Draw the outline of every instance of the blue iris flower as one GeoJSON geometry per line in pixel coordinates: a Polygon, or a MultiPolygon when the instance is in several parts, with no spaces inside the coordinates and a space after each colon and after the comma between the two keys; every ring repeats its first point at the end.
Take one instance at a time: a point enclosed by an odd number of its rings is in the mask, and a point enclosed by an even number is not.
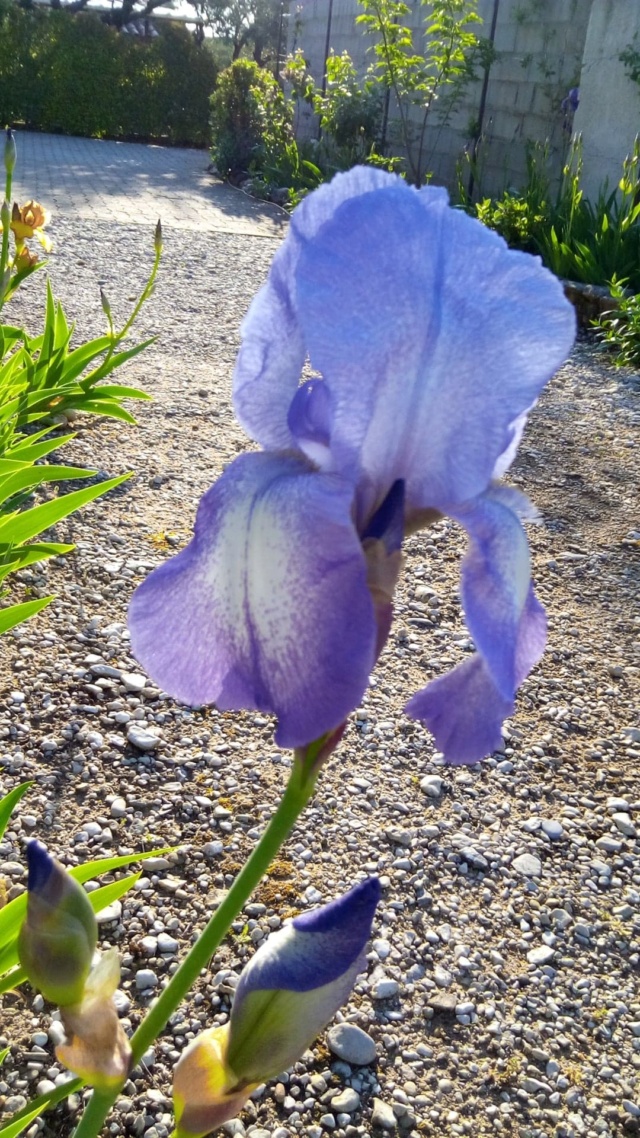
{"type": "Polygon", "coordinates": [[[201,500],[191,544],[149,576],[132,597],[130,620],[133,651],[159,685],[185,703],[270,712],[278,718],[276,740],[282,747],[300,747],[338,728],[361,700],[390,626],[402,537],[447,514],[468,533],[469,549],[462,566],[462,600],[477,652],[448,674],[437,678],[410,700],[405,711],[428,726],[448,762],[474,762],[500,744],[502,720],[513,712],[516,689],[543,653],[546,631],[544,612],[531,587],[529,549],[520,519],[533,513],[525,497],[497,482],[513,460],[528,414],[545,384],[568,354],[574,338],[575,317],[558,281],[533,256],[509,250],[500,237],[449,204],[445,190],[428,186],[419,191],[383,171],[357,167],[309,195],[293,214],[290,230],[244,322],[234,381],[235,413],[249,436],[263,449],[237,458],[201,500]],[[300,381],[307,358],[319,378],[300,381]]]}

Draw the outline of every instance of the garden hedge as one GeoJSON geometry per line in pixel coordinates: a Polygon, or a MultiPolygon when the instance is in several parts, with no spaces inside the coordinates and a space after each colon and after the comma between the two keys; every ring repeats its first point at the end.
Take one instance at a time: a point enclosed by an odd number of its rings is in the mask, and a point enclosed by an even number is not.
{"type": "Polygon", "coordinates": [[[209,98],[215,84],[217,68],[208,47],[197,44],[191,34],[182,26],[163,23],[160,36],[149,41],[122,34],[89,12],[74,15],[58,10],[23,9],[10,0],[0,0],[0,125],[22,125],[31,129],[94,137],[154,140],[205,147],[209,141],[209,98]]]}

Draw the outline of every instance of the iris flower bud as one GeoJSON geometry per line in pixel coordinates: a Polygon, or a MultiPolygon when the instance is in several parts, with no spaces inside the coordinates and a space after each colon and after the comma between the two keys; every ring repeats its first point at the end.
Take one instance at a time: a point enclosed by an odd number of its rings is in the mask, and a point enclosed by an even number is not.
{"type": "Polygon", "coordinates": [[[379,879],[371,877],[334,902],[295,918],[291,923],[271,936],[243,971],[238,984],[229,1024],[203,1033],[184,1051],[174,1073],[174,1103],[176,1118],[176,1138],[200,1138],[233,1116],[255,1087],[293,1064],[346,1000],[365,961],[364,951],[380,894],[379,879]]]}
{"type": "Polygon", "coordinates": [[[43,845],[34,840],[27,846],[28,874],[28,894],[26,918],[20,931],[18,942],[19,960],[31,983],[51,1002],[62,1006],[76,1004],[81,1000],[97,941],[97,927],[94,913],[86,892],[47,851],[43,845]]]}
{"type": "Polygon", "coordinates": [[[159,218],[155,229],[154,240],[154,247],[156,254],[161,254],[163,246],[163,242],[161,221],[159,218]]]}
{"type": "Polygon", "coordinates": [[[14,133],[11,129],[7,129],[6,133],[4,153],[4,163],[6,172],[11,174],[15,167],[17,156],[17,151],[14,133]]]}

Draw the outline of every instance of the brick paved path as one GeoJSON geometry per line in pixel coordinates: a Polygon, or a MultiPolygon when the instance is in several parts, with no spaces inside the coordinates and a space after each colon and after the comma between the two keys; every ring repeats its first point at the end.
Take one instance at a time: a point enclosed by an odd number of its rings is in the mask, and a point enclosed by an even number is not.
{"type": "Polygon", "coordinates": [[[18,164],[14,186],[16,200],[36,199],[53,212],[86,219],[113,220],[119,223],[153,225],[160,216],[164,227],[188,230],[196,236],[198,232],[222,232],[258,236],[277,237],[284,234],[286,215],[274,205],[253,200],[238,190],[220,182],[207,173],[208,151],[23,132],[17,134],[18,164]]]}

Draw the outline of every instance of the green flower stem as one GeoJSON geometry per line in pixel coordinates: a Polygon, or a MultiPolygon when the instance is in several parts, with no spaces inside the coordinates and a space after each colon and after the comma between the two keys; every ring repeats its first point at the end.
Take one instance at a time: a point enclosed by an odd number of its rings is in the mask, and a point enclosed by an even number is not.
{"type": "MultiPolygon", "coordinates": [[[[3,229],[0,253],[0,283],[3,277],[8,261],[9,235],[9,226],[5,226],[3,229]]],[[[4,198],[11,209],[12,182],[13,174],[11,169],[6,169],[5,192],[4,198]]],[[[0,310],[3,305],[3,296],[0,296],[0,310]]]]}
{"type": "MultiPolygon", "coordinates": [[[[260,841],[179,968],[140,1025],[131,1040],[134,1064],[138,1063],[148,1048],[163,1030],[170,1017],[191,988],[230,928],[231,924],[267,870],[312,795],[315,783],[312,761],[318,746],[313,743],[303,754],[296,754],[289,781],[278,807],[260,841]]],[[[73,1138],[97,1138],[111,1106],[122,1089],[118,1087],[111,1091],[105,1092],[95,1090],[73,1138]]]]}

